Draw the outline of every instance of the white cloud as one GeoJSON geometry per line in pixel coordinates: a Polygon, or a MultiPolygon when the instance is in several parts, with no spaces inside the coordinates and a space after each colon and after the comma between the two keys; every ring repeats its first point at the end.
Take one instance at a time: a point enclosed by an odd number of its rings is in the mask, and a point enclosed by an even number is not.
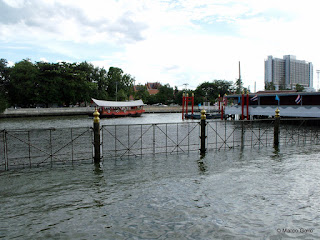
{"type": "Polygon", "coordinates": [[[20,8],[24,6],[25,2],[25,0],[3,0],[6,4],[12,7],[16,8],[20,8]]]}
{"type": "Polygon", "coordinates": [[[263,89],[264,71],[264,59],[269,55],[280,56],[293,53],[298,58],[313,62],[316,70],[318,66],[319,38],[317,31],[318,13],[318,3],[314,0],[299,1],[295,0],[271,0],[267,1],[245,0],[147,0],[94,0],[90,1],[56,0],[44,1],[36,0],[20,1],[0,0],[0,44],[10,46],[12,51],[22,49],[26,52],[31,47],[30,54],[38,50],[46,59],[52,59],[49,54],[56,54],[55,58],[63,58],[76,61],[91,60],[95,65],[103,66],[107,69],[111,66],[121,67],[124,71],[136,77],[137,82],[157,81],[179,86],[189,82],[189,86],[195,87],[202,82],[216,79],[235,80],[238,76],[238,61],[241,61],[242,76],[244,83],[252,89],[256,80],[258,89],[263,89]],[[101,48],[91,52],[95,45],[101,48]]]}
{"type": "Polygon", "coordinates": [[[41,59],[40,57],[40,61],[45,62],[49,62],[46,58],[42,57],[41,59]]]}

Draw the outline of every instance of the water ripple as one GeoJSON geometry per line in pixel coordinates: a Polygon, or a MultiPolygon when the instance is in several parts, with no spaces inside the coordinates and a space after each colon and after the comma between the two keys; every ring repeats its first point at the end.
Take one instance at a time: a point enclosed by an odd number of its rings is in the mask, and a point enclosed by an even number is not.
{"type": "Polygon", "coordinates": [[[5,172],[0,175],[0,238],[7,239],[157,239],[283,239],[288,238],[305,239],[320,238],[319,222],[320,192],[319,154],[320,150],[315,147],[308,150],[301,148],[288,148],[275,153],[267,149],[241,152],[235,151],[209,153],[204,159],[199,159],[198,154],[150,157],[121,160],[106,160],[98,171],[90,164],[73,167],[63,166],[52,169],[29,169],[5,172]],[[300,232],[288,232],[297,228],[300,232]]]}

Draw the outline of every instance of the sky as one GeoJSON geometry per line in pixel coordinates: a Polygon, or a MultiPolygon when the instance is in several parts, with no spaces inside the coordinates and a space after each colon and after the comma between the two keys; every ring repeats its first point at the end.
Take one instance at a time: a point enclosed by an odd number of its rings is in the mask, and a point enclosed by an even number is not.
{"type": "Polygon", "coordinates": [[[24,59],[29,59],[33,62],[44,61],[52,63],[61,61],[70,62],[89,62],[98,67],[103,67],[107,70],[111,67],[118,67],[135,78],[137,84],[143,84],[147,82],[158,82],[182,89],[194,89],[202,83],[217,80],[235,81],[239,76],[239,61],[241,66],[241,77],[245,87],[252,91],[264,89],[264,61],[270,55],[281,59],[285,55],[295,55],[297,59],[312,62],[314,67],[314,87],[319,88],[318,77],[315,70],[320,69],[320,30],[319,25],[320,1],[314,0],[163,0],[0,0],[0,58],[6,59],[11,65],[24,59]]]}

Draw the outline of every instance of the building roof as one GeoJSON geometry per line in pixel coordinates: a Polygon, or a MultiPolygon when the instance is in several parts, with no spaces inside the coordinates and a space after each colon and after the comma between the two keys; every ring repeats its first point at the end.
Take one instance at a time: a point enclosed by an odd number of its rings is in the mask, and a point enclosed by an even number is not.
{"type": "Polygon", "coordinates": [[[155,82],[149,83],[149,81],[146,85],[148,90],[151,89],[157,89],[162,85],[158,82],[155,82]]]}
{"type": "Polygon", "coordinates": [[[154,95],[158,93],[160,91],[157,89],[148,89],[148,91],[150,95],[154,95]]]}
{"type": "Polygon", "coordinates": [[[145,105],[142,100],[131,101],[127,102],[119,101],[108,101],[93,99],[92,97],[93,102],[98,106],[103,107],[130,107],[143,106],[145,105]]]}
{"type": "MultiPolygon", "coordinates": [[[[149,84],[149,82],[145,84],[146,87],[148,92],[150,95],[154,95],[158,93],[159,92],[158,88],[162,86],[161,85],[159,82],[150,82],[149,84]]],[[[135,93],[136,91],[141,90],[142,86],[136,85],[135,84],[134,89],[135,93]]]]}

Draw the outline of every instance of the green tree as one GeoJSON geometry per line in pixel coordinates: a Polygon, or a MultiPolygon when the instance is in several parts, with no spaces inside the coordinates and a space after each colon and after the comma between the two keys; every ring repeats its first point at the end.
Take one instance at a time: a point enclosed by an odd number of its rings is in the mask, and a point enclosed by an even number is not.
{"type": "Polygon", "coordinates": [[[142,99],[143,102],[147,102],[147,100],[149,96],[149,92],[147,91],[147,87],[143,85],[137,85],[136,88],[137,90],[135,94],[135,99],[142,99]]]}
{"type": "Polygon", "coordinates": [[[235,89],[237,94],[241,94],[243,89],[243,83],[241,79],[242,78],[240,78],[236,80],[235,85],[235,89]]]}
{"type": "Polygon", "coordinates": [[[17,104],[25,107],[29,107],[35,104],[37,98],[38,92],[38,78],[39,72],[37,68],[29,59],[25,59],[15,64],[12,68],[10,72],[10,81],[8,85],[8,90],[10,102],[13,104],[17,104]]]}
{"type": "Polygon", "coordinates": [[[99,69],[98,67],[94,69],[94,78],[93,83],[94,81],[97,85],[97,88],[95,94],[94,92],[93,96],[98,99],[107,100],[108,98],[107,87],[108,89],[107,78],[107,71],[103,68],[99,69]]]}
{"type": "Polygon", "coordinates": [[[112,100],[117,100],[117,93],[121,88],[121,82],[123,71],[122,69],[114,67],[110,67],[108,72],[107,75],[107,92],[109,96],[112,100]]]}
{"type": "Polygon", "coordinates": [[[39,72],[38,79],[39,83],[38,88],[38,96],[37,103],[41,103],[46,105],[46,107],[48,107],[50,103],[51,104],[57,103],[56,104],[62,105],[63,102],[61,92],[61,88],[62,80],[63,80],[59,75],[60,66],[59,64],[55,64],[43,62],[38,62],[37,65],[39,72]]]}
{"type": "Polygon", "coordinates": [[[8,99],[8,93],[7,88],[8,90],[9,76],[9,69],[11,69],[7,66],[8,64],[8,63],[6,59],[0,59],[0,113],[1,113],[9,106],[8,99]]]}
{"type": "Polygon", "coordinates": [[[157,94],[153,95],[149,95],[147,98],[146,103],[151,105],[154,104],[158,103],[158,99],[156,95],[157,94]]]}
{"type": "Polygon", "coordinates": [[[266,83],[265,84],[265,90],[275,90],[275,86],[274,86],[273,82],[268,82],[266,83]]]}
{"type": "Polygon", "coordinates": [[[122,83],[123,89],[126,94],[126,98],[129,99],[129,96],[133,94],[133,87],[135,80],[136,79],[129,74],[124,74],[122,77],[121,81],[122,83]]]}
{"type": "Polygon", "coordinates": [[[296,84],[296,85],[295,89],[299,92],[303,92],[304,90],[304,86],[300,85],[301,84],[296,84]]]}
{"type": "Polygon", "coordinates": [[[232,86],[232,82],[223,80],[215,80],[212,82],[205,82],[201,84],[196,88],[195,93],[195,100],[196,104],[206,101],[213,103],[215,102],[219,95],[222,96],[225,94],[229,94],[232,86]]]}
{"type": "Polygon", "coordinates": [[[169,84],[165,84],[167,85],[163,85],[158,88],[159,92],[156,95],[157,100],[159,103],[168,104],[173,102],[174,97],[173,92],[173,88],[171,88],[169,84]]]}
{"type": "Polygon", "coordinates": [[[126,99],[130,98],[129,97],[133,92],[132,93],[133,86],[135,79],[128,74],[124,74],[123,70],[119,68],[115,67],[110,67],[108,72],[107,75],[107,92],[110,99],[114,100],[118,100],[118,94],[122,89],[126,96],[126,99]]]}
{"type": "Polygon", "coordinates": [[[53,104],[63,105],[67,106],[91,101],[91,97],[104,100],[112,99],[127,100],[133,92],[133,84],[135,80],[130,74],[124,74],[121,68],[110,67],[108,72],[103,68],[95,67],[91,64],[86,62],[78,63],[65,63],[67,62],[54,63],[38,62],[34,64],[28,59],[16,63],[10,70],[10,75],[4,73],[7,73],[6,60],[0,60],[0,95],[1,103],[5,103],[4,99],[7,93],[10,103],[19,105],[23,107],[35,106],[37,104],[42,104],[46,106],[53,104]]]}
{"type": "Polygon", "coordinates": [[[86,99],[91,98],[102,99],[107,100],[108,96],[107,91],[107,73],[105,69],[104,68],[94,67],[93,64],[89,63],[85,62],[80,63],[77,67],[77,69],[81,71],[85,76],[86,82],[85,80],[85,84],[87,88],[87,94],[86,99]]]}
{"type": "Polygon", "coordinates": [[[78,69],[78,65],[75,63],[61,63],[60,70],[60,76],[62,80],[61,89],[63,96],[64,103],[67,105],[74,104],[86,101],[90,101],[90,96],[94,89],[94,85],[88,79],[85,72],[78,69]]]}
{"type": "Polygon", "coordinates": [[[175,93],[175,101],[173,101],[177,104],[182,105],[182,98],[183,94],[185,91],[190,93],[189,94],[191,97],[190,92],[191,94],[191,90],[186,90],[184,91],[179,91],[175,93]]]}
{"type": "Polygon", "coordinates": [[[8,86],[9,80],[9,74],[10,68],[8,67],[8,63],[6,59],[0,59],[0,87],[6,88],[7,84],[8,86]]]}
{"type": "Polygon", "coordinates": [[[117,100],[120,101],[124,101],[128,99],[127,95],[124,89],[120,89],[117,94],[117,100]]]}

